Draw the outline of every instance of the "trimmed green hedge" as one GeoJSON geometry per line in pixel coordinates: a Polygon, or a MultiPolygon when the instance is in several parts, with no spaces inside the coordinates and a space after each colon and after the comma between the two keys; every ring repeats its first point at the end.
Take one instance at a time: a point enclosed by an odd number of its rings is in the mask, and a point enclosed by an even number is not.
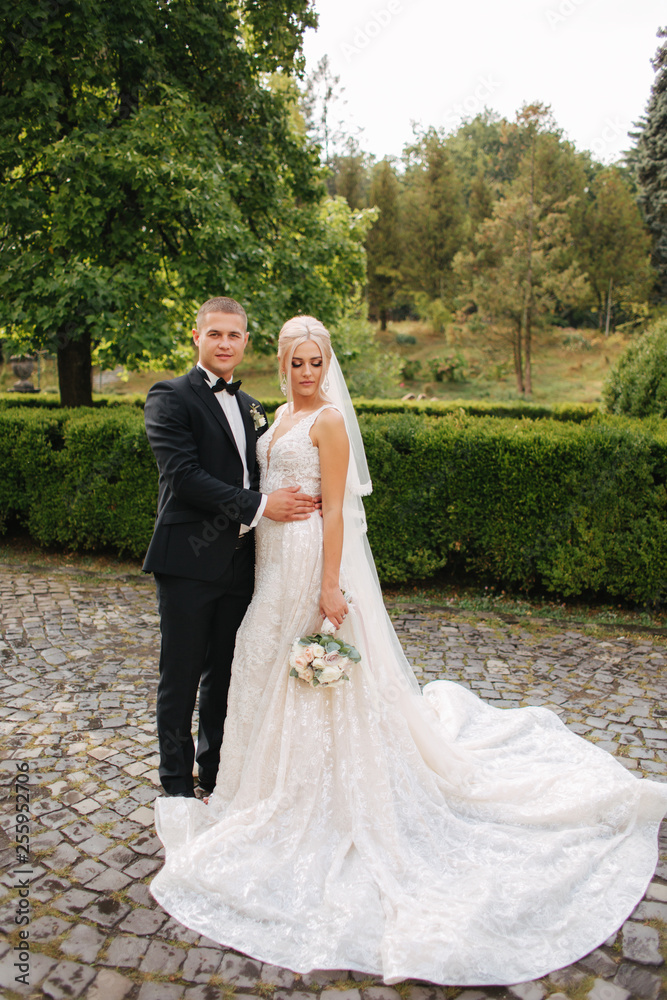
{"type": "Polygon", "coordinates": [[[83,410],[0,409],[0,531],[6,530],[8,519],[15,516],[38,543],[73,549],[97,549],[108,547],[139,558],[143,555],[150,539],[155,515],[157,482],[156,466],[146,438],[142,411],[121,407],[103,412],[83,410]]]}
{"type": "MultiPolygon", "coordinates": [[[[434,417],[412,414],[360,415],[375,492],[366,500],[370,538],[382,580],[389,583],[429,577],[442,570],[525,590],[539,587],[560,595],[609,595],[637,602],[661,602],[667,597],[667,439],[664,422],[598,416],[580,425],[554,420],[526,421],[457,415],[434,417]]],[[[145,435],[141,411],[121,406],[102,412],[32,408],[0,409],[0,531],[15,517],[39,543],[83,550],[107,547],[141,558],[151,536],[158,474],[145,435]]]]}
{"type": "MultiPolygon", "coordinates": [[[[437,416],[466,414],[472,416],[489,416],[512,419],[548,419],[579,423],[589,420],[601,412],[599,407],[588,404],[558,404],[551,406],[526,402],[492,402],[457,400],[450,401],[375,399],[354,399],[356,413],[387,414],[414,413],[422,415],[437,416]]],[[[45,409],[60,409],[59,397],[55,394],[25,394],[4,392],[0,394],[0,409],[21,407],[45,409]]],[[[126,406],[143,408],[145,396],[138,394],[119,395],[109,394],[95,396],[92,409],[126,406]]],[[[283,397],[262,401],[267,413],[272,413],[285,401],[283,397]]]]}

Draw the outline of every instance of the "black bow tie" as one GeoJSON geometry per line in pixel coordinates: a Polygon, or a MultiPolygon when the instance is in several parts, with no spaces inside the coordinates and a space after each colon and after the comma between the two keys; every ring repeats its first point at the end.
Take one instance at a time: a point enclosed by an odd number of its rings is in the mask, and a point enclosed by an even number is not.
{"type": "Polygon", "coordinates": [[[205,372],[203,375],[213,392],[217,393],[221,391],[226,391],[232,395],[235,395],[239,390],[242,383],[241,380],[234,382],[227,382],[224,378],[219,378],[215,384],[211,385],[205,372]]]}

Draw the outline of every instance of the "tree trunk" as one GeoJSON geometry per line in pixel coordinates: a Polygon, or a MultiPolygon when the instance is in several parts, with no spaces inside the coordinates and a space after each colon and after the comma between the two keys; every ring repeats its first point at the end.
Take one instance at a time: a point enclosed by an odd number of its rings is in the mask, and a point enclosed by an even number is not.
{"type": "Polygon", "coordinates": [[[524,395],[523,369],[522,358],[522,348],[521,327],[518,323],[514,339],[514,361],[518,394],[524,395]]]}
{"type": "Polygon", "coordinates": [[[387,308],[380,308],[380,315],[381,331],[385,331],[387,328],[387,308]]]}
{"type": "Polygon", "coordinates": [[[531,343],[532,303],[532,257],[534,233],[534,194],[535,172],[535,138],[533,134],[531,152],[531,179],[529,209],[528,256],[528,266],[526,278],[526,287],[524,300],[523,321],[523,330],[525,349],[525,394],[532,395],[531,343]]]}
{"type": "Polygon", "coordinates": [[[58,363],[58,374],[61,405],[67,407],[92,406],[92,374],[90,334],[86,333],[75,339],[64,329],[59,331],[57,355],[58,363]]]}
{"type": "Polygon", "coordinates": [[[605,328],[605,337],[609,336],[610,324],[611,309],[612,295],[612,290],[613,280],[610,276],[609,283],[608,293],[607,300],[606,319],[605,328]]]}

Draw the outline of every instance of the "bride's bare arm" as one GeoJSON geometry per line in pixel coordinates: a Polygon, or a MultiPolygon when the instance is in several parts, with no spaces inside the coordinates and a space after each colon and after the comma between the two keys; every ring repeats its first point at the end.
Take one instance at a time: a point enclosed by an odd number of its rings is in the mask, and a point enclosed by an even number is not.
{"type": "Polygon", "coordinates": [[[321,613],[337,626],[341,624],[348,609],[339,584],[344,531],[342,511],[349,457],[349,443],[342,415],[335,409],[326,409],[320,414],[311,430],[311,440],[319,449],[321,476],[324,560],[320,604],[321,613]]]}

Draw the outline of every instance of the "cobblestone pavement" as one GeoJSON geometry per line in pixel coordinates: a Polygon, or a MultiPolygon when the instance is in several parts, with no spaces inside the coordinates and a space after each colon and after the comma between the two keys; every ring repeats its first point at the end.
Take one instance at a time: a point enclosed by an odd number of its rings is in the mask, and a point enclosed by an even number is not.
{"type": "MultiPolygon", "coordinates": [[[[160,909],[149,894],[148,883],[161,864],[162,848],[154,834],[152,802],[158,793],[154,708],[158,636],[153,587],[151,580],[0,567],[0,591],[3,619],[0,730],[3,777],[0,920],[6,933],[0,946],[0,988],[3,997],[86,997],[98,1000],[230,1000],[231,995],[292,1000],[361,1000],[480,1000],[484,998],[602,1000],[667,997],[667,825],[663,825],[661,861],[645,898],[617,935],[582,961],[531,984],[463,991],[413,982],[389,988],[371,977],[340,970],[299,975],[245,958],[184,928],[160,909]],[[30,858],[22,865],[13,844],[17,795],[27,788],[31,796],[30,858]],[[20,983],[23,937],[24,925],[29,930],[29,972],[20,983]],[[29,926],[14,922],[25,914],[30,916],[29,926]]],[[[628,769],[667,781],[667,683],[664,638],[542,624],[526,619],[516,623],[414,607],[393,610],[395,624],[420,681],[443,676],[461,682],[500,707],[542,703],[554,709],[573,730],[615,754],[628,769]]]]}

